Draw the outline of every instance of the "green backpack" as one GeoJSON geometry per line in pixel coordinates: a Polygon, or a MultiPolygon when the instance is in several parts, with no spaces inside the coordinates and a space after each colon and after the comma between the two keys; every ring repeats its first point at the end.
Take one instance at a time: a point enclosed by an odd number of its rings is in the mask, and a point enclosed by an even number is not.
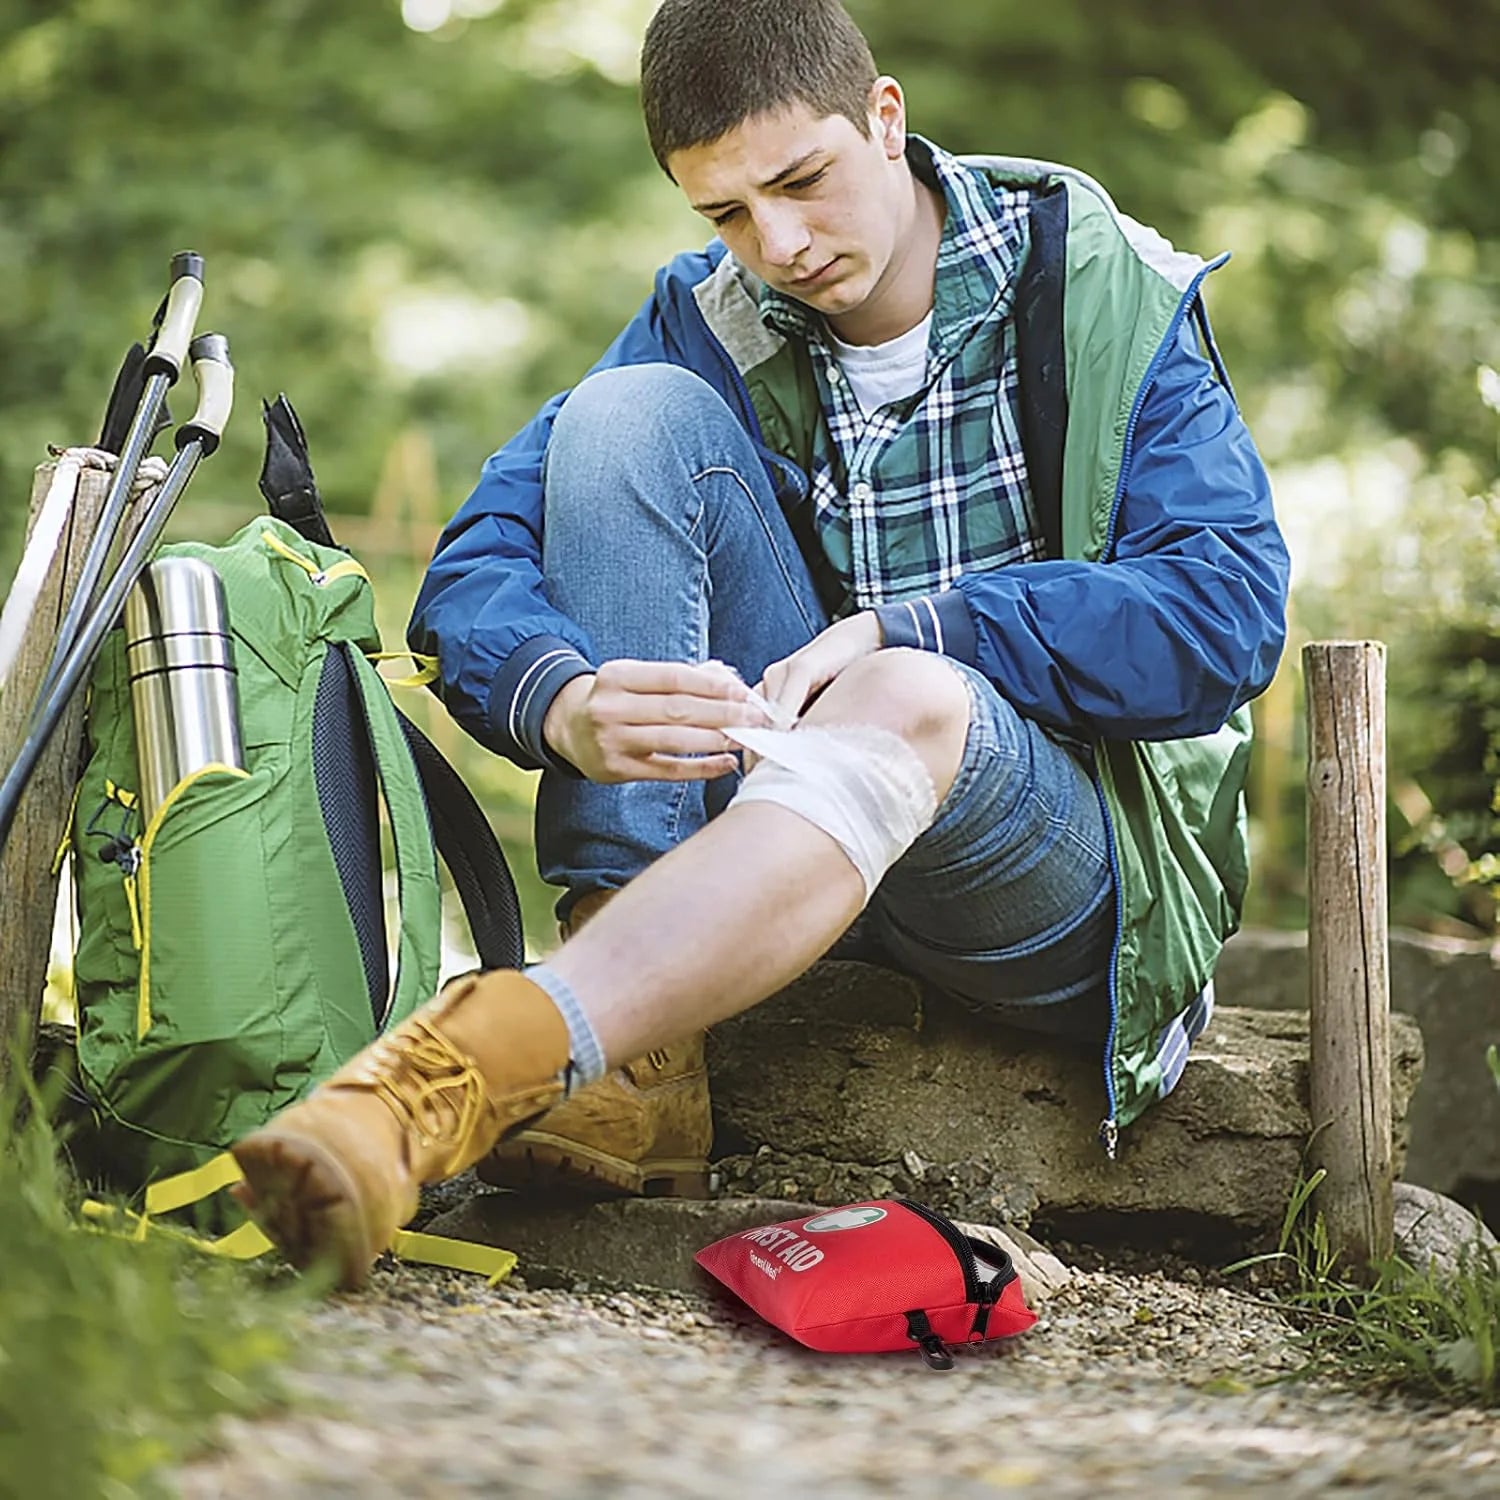
{"type": "MultiPolygon", "coordinates": [[[[441,850],[462,896],[483,966],[516,967],[524,955],[514,883],[489,826],[451,768],[396,709],[370,658],[379,652],[370,581],[358,561],[269,516],[254,520],[221,548],[185,541],[158,553],[199,558],[213,567],[223,583],[237,676],[246,770],[210,766],[181,780],[143,826],[138,816],[135,729],[123,631],[114,631],[95,669],[88,712],[86,754],[72,826],[80,936],[75,959],[77,1080],[92,1117],[75,1133],[72,1152],[87,1177],[129,1191],[212,1162],[235,1140],[296,1100],[433,993],[439,977],[440,889],[434,848],[441,850]],[[395,976],[388,975],[377,799],[387,808],[400,916],[395,976]]],[[[199,1227],[223,1227],[222,1213],[199,1213],[199,1227]]]]}

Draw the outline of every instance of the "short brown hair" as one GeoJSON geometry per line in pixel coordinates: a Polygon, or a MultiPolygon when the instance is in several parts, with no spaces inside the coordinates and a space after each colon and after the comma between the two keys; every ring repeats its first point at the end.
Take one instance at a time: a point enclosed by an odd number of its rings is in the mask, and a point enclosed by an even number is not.
{"type": "Polygon", "coordinates": [[[822,118],[842,114],[868,135],[870,96],[877,75],[868,43],[838,0],[663,0],[647,28],[641,55],[641,94],[648,136],[655,157],[670,177],[667,158],[678,150],[715,141],[751,117],[801,102],[822,118]]]}

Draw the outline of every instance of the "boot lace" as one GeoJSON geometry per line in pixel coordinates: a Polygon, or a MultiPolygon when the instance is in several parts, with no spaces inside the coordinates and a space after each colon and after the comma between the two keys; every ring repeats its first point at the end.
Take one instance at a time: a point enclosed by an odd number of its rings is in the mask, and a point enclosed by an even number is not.
{"type": "Polygon", "coordinates": [[[450,1164],[460,1162],[483,1113],[487,1097],[483,1080],[475,1062],[420,1016],[412,1016],[393,1034],[379,1038],[368,1050],[365,1082],[416,1133],[424,1147],[453,1146],[450,1164]]]}

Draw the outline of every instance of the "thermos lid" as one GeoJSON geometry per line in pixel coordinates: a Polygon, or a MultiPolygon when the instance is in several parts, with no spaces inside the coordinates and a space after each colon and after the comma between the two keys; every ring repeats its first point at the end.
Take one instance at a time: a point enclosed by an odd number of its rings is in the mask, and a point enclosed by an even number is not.
{"type": "Polygon", "coordinates": [[[207,562],[187,556],[168,556],[151,563],[127,599],[124,616],[128,664],[132,677],[169,668],[199,666],[235,670],[223,586],[217,572],[207,562]]]}
{"type": "Polygon", "coordinates": [[[134,645],[147,637],[181,633],[227,634],[227,614],[223,585],[216,570],[201,559],[184,556],[171,556],[157,559],[147,567],[126,601],[125,622],[127,645],[134,645]]]}

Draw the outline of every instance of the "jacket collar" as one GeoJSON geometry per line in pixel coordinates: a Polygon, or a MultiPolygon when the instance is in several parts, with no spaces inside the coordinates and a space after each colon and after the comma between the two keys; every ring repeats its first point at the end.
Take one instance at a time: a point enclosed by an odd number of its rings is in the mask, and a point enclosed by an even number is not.
{"type": "MultiPolygon", "coordinates": [[[[943,195],[946,212],[937,255],[932,330],[928,347],[936,360],[949,358],[979,322],[1008,315],[1026,242],[1024,196],[996,191],[982,173],[973,170],[922,137],[909,135],[906,156],[916,178],[943,195]]],[[[759,309],[762,322],[773,331],[808,342],[826,343],[824,319],[809,307],[768,286],[760,285],[759,309]]]]}

